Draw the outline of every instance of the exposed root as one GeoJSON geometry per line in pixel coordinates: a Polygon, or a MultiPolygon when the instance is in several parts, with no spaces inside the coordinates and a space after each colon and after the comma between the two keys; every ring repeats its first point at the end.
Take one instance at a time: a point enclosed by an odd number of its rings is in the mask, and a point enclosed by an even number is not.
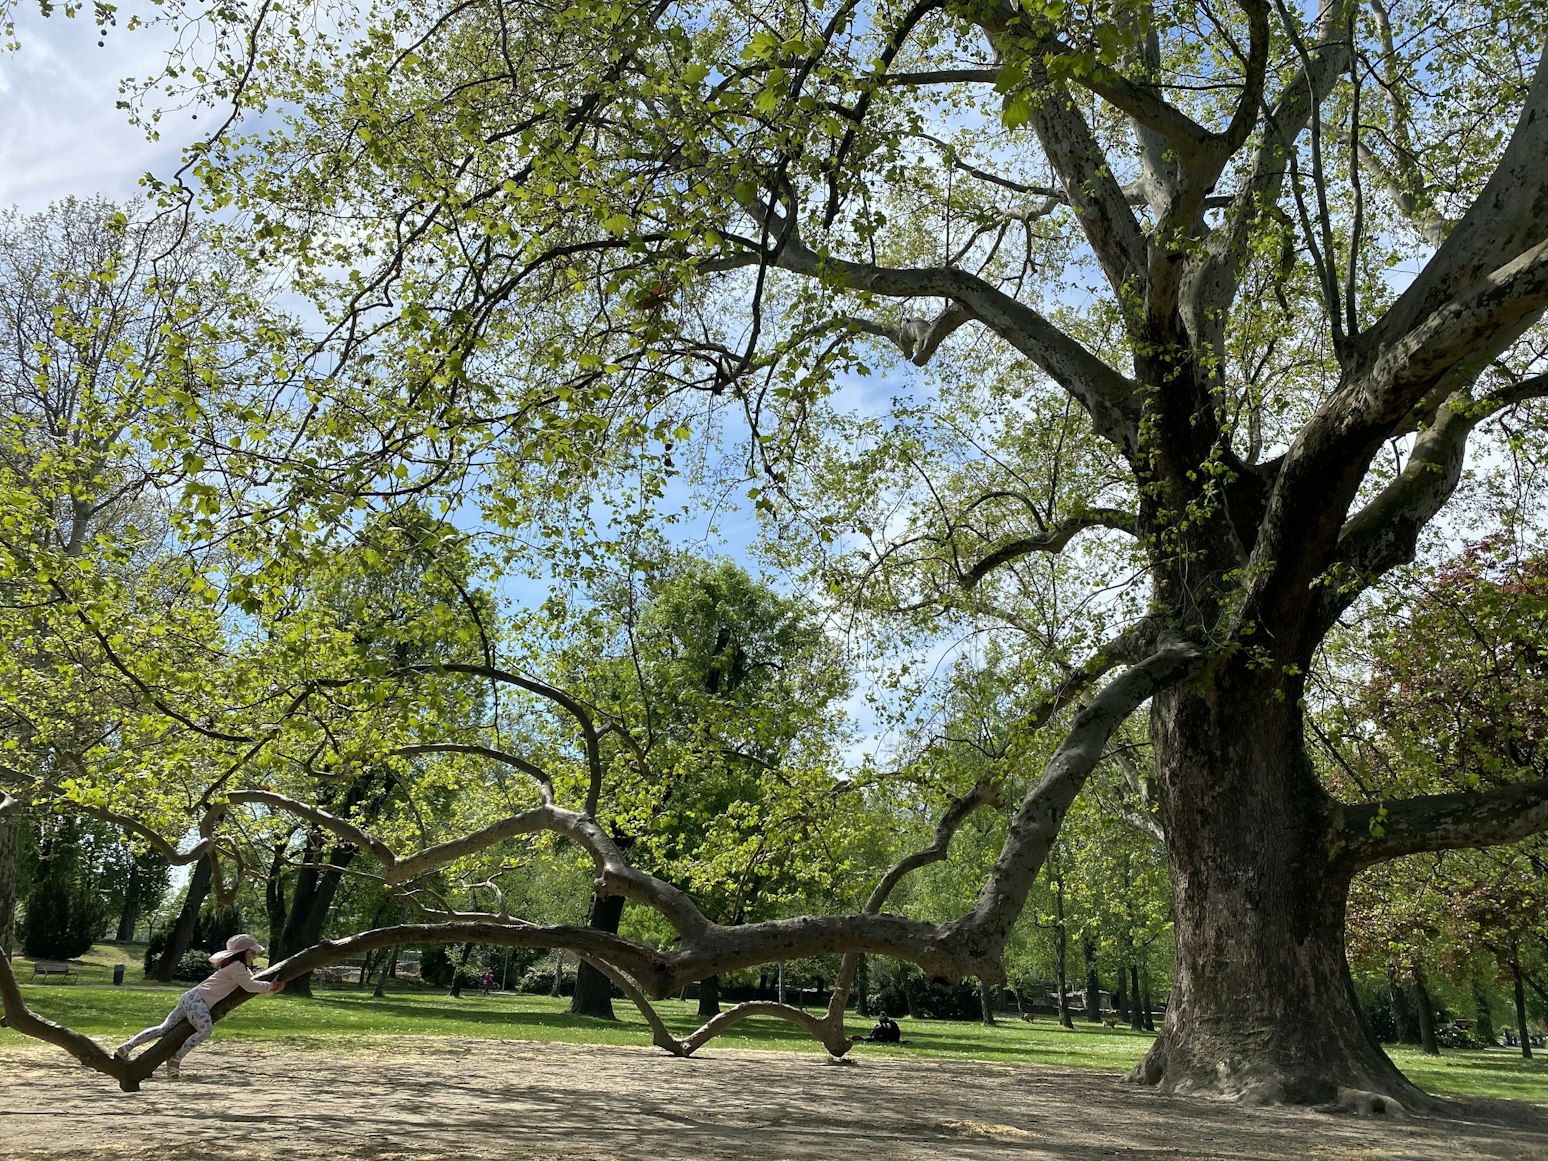
{"type": "Polygon", "coordinates": [[[1406,1106],[1400,1101],[1388,1094],[1352,1088],[1340,1088],[1335,1101],[1329,1111],[1339,1111],[1362,1115],[1381,1116],[1396,1119],[1407,1117],[1408,1113],[1406,1106]]]}

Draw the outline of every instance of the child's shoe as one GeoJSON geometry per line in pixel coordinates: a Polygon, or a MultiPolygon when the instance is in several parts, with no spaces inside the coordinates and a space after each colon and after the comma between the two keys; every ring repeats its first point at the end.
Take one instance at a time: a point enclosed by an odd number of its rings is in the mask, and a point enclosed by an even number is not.
{"type": "Polygon", "coordinates": [[[169,1079],[178,1079],[180,1076],[180,1062],[175,1059],[169,1059],[166,1063],[166,1072],[169,1079]]]}
{"type": "Polygon", "coordinates": [[[126,1043],[115,1048],[111,1055],[116,1059],[126,1063],[130,1061],[130,1049],[126,1043]]]}

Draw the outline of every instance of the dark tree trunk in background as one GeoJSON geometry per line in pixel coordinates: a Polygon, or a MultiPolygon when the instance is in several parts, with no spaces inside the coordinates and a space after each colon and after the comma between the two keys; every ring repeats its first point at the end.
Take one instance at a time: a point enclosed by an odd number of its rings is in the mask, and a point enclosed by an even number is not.
{"type": "MultiPolygon", "coordinates": [[[[270,960],[283,959],[317,943],[321,938],[344,870],[355,857],[356,848],[348,843],[332,846],[320,870],[319,864],[328,845],[326,836],[320,830],[309,833],[302,857],[303,865],[297,871],[281,936],[270,948],[270,960]]],[[[288,981],[287,992],[310,996],[312,973],[307,972],[288,981]]]]}
{"type": "Polygon", "coordinates": [[[141,905],[137,872],[131,872],[130,887],[126,892],[118,920],[115,937],[116,942],[129,942],[133,940],[141,909],[141,905]]]}
{"type": "Polygon", "coordinates": [[[1138,967],[1135,963],[1131,962],[1129,970],[1131,1004],[1130,1025],[1133,1030],[1144,1030],[1148,1011],[1148,999],[1142,1003],[1138,967]]]}
{"type": "MultiPolygon", "coordinates": [[[[570,1009],[571,1014],[587,1016],[610,1020],[616,1019],[612,1006],[611,981],[599,971],[584,961],[580,961],[577,968],[575,989],[570,1009]]],[[[625,902],[623,896],[593,896],[588,926],[596,930],[614,934],[618,931],[625,902]]]]}
{"type": "Polygon", "coordinates": [[[285,866],[285,855],[289,842],[288,836],[284,842],[276,843],[265,883],[265,903],[268,922],[268,933],[267,946],[275,953],[280,948],[287,914],[286,898],[283,877],[285,866]]]}
{"type": "Polygon", "coordinates": [[[1428,991],[1423,969],[1416,964],[1412,972],[1420,1033],[1420,1041],[1422,1052],[1427,1055],[1440,1055],[1435,1032],[1434,1013],[1433,1003],[1428,991]]]}
{"type": "Polygon", "coordinates": [[[564,965],[564,955],[562,951],[556,949],[554,953],[554,969],[549,996],[558,998],[562,993],[562,984],[564,965]]]}
{"type": "Polygon", "coordinates": [[[1163,1029],[1133,1077],[1179,1092],[1200,1092],[1264,1103],[1318,1104],[1346,1099],[1385,1109],[1387,1099],[1422,1107],[1430,1101],[1388,1059],[1365,1027],[1348,972],[1344,944],[1347,895],[1353,871],[1333,861],[1329,847],[1331,801],[1323,791],[1305,751],[1299,687],[1234,659],[1203,681],[1164,692],[1152,701],[1151,719],[1162,820],[1174,888],[1176,956],[1173,984],[1163,1029]],[[1238,773],[1252,770],[1254,791],[1244,795],[1238,773]]]}
{"type": "Polygon", "coordinates": [[[1068,1003],[1068,985],[1067,962],[1068,938],[1065,923],[1065,902],[1063,876],[1054,877],[1056,917],[1055,962],[1058,989],[1057,1000],[1058,1021],[1062,1027],[1073,1030],[1073,1022],[1068,1003]]]}
{"type": "Polygon", "coordinates": [[[11,954],[15,922],[18,866],[21,841],[21,810],[13,810],[0,820],[0,954],[11,954]]]}
{"type": "Polygon", "coordinates": [[[988,984],[981,980],[979,984],[979,992],[981,1008],[982,1023],[988,1027],[996,1024],[995,1012],[994,989],[988,984]]]}
{"type": "Polygon", "coordinates": [[[699,993],[697,1015],[703,1018],[708,1018],[719,1014],[721,1010],[719,995],[719,975],[710,975],[699,982],[699,993]]]}
{"type": "Polygon", "coordinates": [[[1528,1024],[1523,975],[1518,962],[1513,960],[1511,964],[1514,988],[1513,990],[1517,1029],[1523,1058],[1529,1060],[1533,1058],[1528,1024]]]}
{"type": "Polygon", "coordinates": [[[856,971],[854,988],[856,1011],[859,1016],[869,1018],[872,1014],[869,1001],[869,990],[870,978],[869,957],[861,955],[858,960],[856,971]]]}
{"type": "Polygon", "coordinates": [[[400,949],[400,945],[393,945],[378,977],[373,992],[373,998],[383,998],[385,993],[385,982],[390,977],[395,976],[400,949]]]}
{"type": "Polygon", "coordinates": [[[1151,981],[1147,965],[1142,974],[1143,985],[1142,1014],[1142,1023],[1145,1031],[1155,1031],[1153,1019],[1153,998],[1151,992],[1151,981]]]}
{"type": "Polygon", "coordinates": [[[1417,1044],[1419,1040],[1419,1027],[1406,987],[1402,982],[1399,970],[1395,965],[1389,965],[1387,972],[1390,1004],[1392,1009],[1397,1041],[1406,1044],[1417,1044]]]}
{"type": "Polygon", "coordinates": [[[1496,1035],[1493,1023],[1491,1006],[1487,990],[1482,980],[1475,976],[1470,982],[1475,1011],[1474,1022],[1474,1034],[1477,1041],[1485,1046],[1495,1043],[1496,1035]]]}
{"type": "Polygon", "coordinates": [[[463,985],[463,975],[472,947],[472,943],[464,943],[461,948],[459,956],[454,966],[453,977],[449,992],[452,997],[460,998],[463,985]]]}
{"type": "Polygon", "coordinates": [[[1095,940],[1088,935],[1083,938],[1082,946],[1086,970],[1085,1001],[1085,1014],[1089,1022],[1099,1023],[1101,1019],[1100,983],[1096,968],[1096,955],[1097,949],[1095,940]]]}
{"type": "Polygon", "coordinates": [[[212,866],[208,856],[199,858],[196,862],[183,903],[160,957],[147,974],[150,978],[164,982],[171,982],[176,965],[191,945],[195,931],[199,912],[212,884],[212,866]]]}

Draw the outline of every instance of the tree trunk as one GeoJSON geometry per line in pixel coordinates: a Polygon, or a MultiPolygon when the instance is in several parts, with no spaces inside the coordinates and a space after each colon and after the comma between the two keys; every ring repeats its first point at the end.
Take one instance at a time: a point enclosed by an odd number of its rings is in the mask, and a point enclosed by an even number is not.
{"type": "Polygon", "coordinates": [[[860,954],[856,967],[854,993],[857,1015],[868,1019],[872,1014],[869,1002],[869,986],[870,980],[869,957],[860,954]]]}
{"type": "Polygon", "coordinates": [[[1416,964],[1412,970],[1420,1035],[1421,1051],[1427,1055],[1438,1056],[1440,1053],[1435,1031],[1433,1003],[1430,996],[1422,967],[1416,964]]]}
{"type": "Polygon", "coordinates": [[[288,835],[286,840],[275,845],[265,885],[265,902],[268,921],[268,947],[277,953],[283,936],[287,912],[286,898],[283,878],[285,853],[290,842],[288,835]]]}
{"type": "Polygon", "coordinates": [[[1518,962],[1513,961],[1511,965],[1514,986],[1513,990],[1517,1029],[1523,1058],[1529,1060],[1533,1058],[1528,1022],[1522,972],[1518,962]]]}
{"type": "Polygon", "coordinates": [[[1129,1015],[1127,984],[1126,980],[1127,968],[1121,959],[1115,973],[1113,993],[1111,997],[1116,1019],[1127,1022],[1129,1015]]]}
{"type": "Polygon", "coordinates": [[[136,872],[130,871],[130,887],[126,892],[118,920],[115,937],[115,942],[132,942],[141,908],[136,872]]]}
{"type": "Polygon", "coordinates": [[[395,976],[400,949],[400,945],[395,944],[391,947],[384,965],[373,990],[373,998],[383,998],[385,993],[385,982],[390,977],[395,976]]]}
{"type": "Polygon", "coordinates": [[[981,1008],[982,1023],[987,1026],[992,1026],[996,1024],[994,1008],[995,1007],[993,990],[989,984],[980,979],[979,992],[981,1008]]]}
{"type": "Polygon", "coordinates": [[[1131,1002],[1130,1025],[1133,1030],[1142,1031],[1145,1027],[1145,1016],[1141,1001],[1139,977],[1139,970],[1138,965],[1131,961],[1129,972],[1130,978],[1130,992],[1131,1002]]]}
{"type": "Polygon", "coordinates": [[[454,966],[452,982],[448,993],[455,998],[460,998],[463,985],[463,973],[471,951],[472,942],[465,942],[462,946],[458,959],[454,966]]]}
{"type": "Polygon", "coordinates": [[[1057,997],[1058,1020],[1062,1027],[1073,1030],[1073,1023],[1068,1001],[1067,949],[1068,941],[1065,919],[1064,883],[1062,876],[1054,878],[1056,919],[1055,962],[1058,992],[1057,997]]]}
{"type": "Polygon", "coordinates": [[[1176,963],[1163,1030],[1132,1077],[1177,1092],[1199,1092],[1257,1103],[1323,1104],[1336,1101],[1370,1111],[1384,1111],[1390,1102],[1426,1109],[1434,1103],[1399,1072],[1367,1031],[1348,972],[1344,944],[1349,871],[1331,857],[1332,806],[1306,757],[1298,687],[1244,661],[1226,661],[1210,676],[1163,693],[1151,703],[1151,735],[1157,759],[1157,788],[1174,892],[1176,963]]]}
{"type": "MultiPolygon", "coordinates": [[[[271,959],[282,959],[314,945],[320,940],[344,870],[357,854],[355,846],[347,844],[334,845],[321,869],[317,865],[326,846],[325,836],[319,831],[309,835],[303,854],[303,866],[298,869],[280,939],[270,946],[271,959]]],[[[306,972],[288,981],[286,991],[310,997],[312,972],[306,972]]]]}
{"type": "MultiPolygon", "coordinates": [[[[612,1006],[612,983],[606,976],[586,962],[581,960],[577,968],[575,988],[570,1009],[571,1014],[587,1016],[610,1020],[616,1019],[612,1006]]],[[[588,926],[596,930],[612,933],[618,932],[625,901],[622,896],[593,896],[588,926]]]]}
{"type": "Polygon", "coordinates": [[[1491,1046],[1495,1041],[1496,1035],[1492,1019],[1492,1011],[1487,989],[1482,980],[1475,976],[1470,981],[1475,1010],[1474,1023],[1474,1037],[1476,1042],[1484,1046],[1491,1046]]]}
{"type": "Polygon", "coordinates": [[[1096,953],[1097,949],[1095,940],[1089,934],[1083,938],[1082,946],[1086,970],[1085,1001],[1085,1016],[1090,1023],[1098,1023],[1102,1020],[1101,1011],[1100,983],[1096,968],[1096,953]]]}
{"type": "Polygon", "coordinates": [[[15,923],[17,877],[22,823],[20,810],[14,810],[0,819],[0,954],[10,956],[15,923]]]}
{"type": "Polygon", "coordinates": [[[709,1018],[719,1014],[721,1010],[719,996],[719,975],[710,975],[699,982],[699,993],[697,1015],[702,1018],[709,1018]]]}
{"type": "Polygon", "coordinates": [[[199,912],[212,884],[212,864],[207,856],[202,856],[196,862],[183,903],[160,957],[147,974],[149,978],[170,983],[177,965],[191,944],[195,931],[199,912]]]}
{"type": "Polygon", "coordinates": [[[1142,999],[1142,1026],[1144,1030],[1153,1032],[1155,1029],[1153,1019],[1153,1000],[1151,992],[1151,981],[1147,965],[1142,973],[1143,988],[1142,999]]]}
{"type": "Polygon", "coordinates": [[[1419,1043],[1419,1027],[1405,986],[1402,982],[1397,965],[1388,965],[1387,976],[1390,1000],[1398,1043],[1419,1043]]]}

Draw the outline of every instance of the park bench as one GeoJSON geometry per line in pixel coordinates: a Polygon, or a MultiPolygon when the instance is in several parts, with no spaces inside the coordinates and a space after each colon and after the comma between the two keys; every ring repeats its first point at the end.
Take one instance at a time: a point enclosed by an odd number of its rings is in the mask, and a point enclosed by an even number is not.
{"type": "Polygon", "coordinates": [[[69,961],[38,960],[34,961],[34,975],[65,975],[72,974],[72,969],[69,961]]]}

